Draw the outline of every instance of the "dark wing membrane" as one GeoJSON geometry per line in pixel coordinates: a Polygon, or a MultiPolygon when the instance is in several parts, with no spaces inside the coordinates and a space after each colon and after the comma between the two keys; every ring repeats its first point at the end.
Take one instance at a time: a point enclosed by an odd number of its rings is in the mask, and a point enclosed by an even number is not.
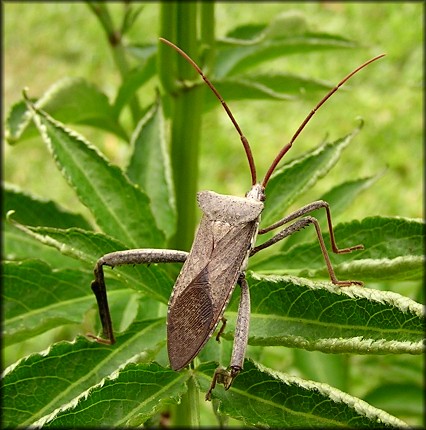
{"type": "Polygon", "coordinates": [[[168,317],[167,333],[168,345],[168,351],[170,363],[173,370],[179,370],[186,366],[198,353],[201,348],[209,337],[213,318],[213,310],[208,279],[207,268],[205,268],[200,273],[180,296],[176,300],[173,305],[169,310],[168,317]]]}

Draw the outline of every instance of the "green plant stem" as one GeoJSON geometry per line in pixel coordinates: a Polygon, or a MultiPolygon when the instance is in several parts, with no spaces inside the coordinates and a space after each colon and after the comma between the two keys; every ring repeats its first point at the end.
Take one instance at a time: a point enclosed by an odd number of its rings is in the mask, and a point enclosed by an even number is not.
{"type": "Polygon", "coordinates": [[[196,220],[195,206],[198,177],[198,143],[200,132],[199,124],[201,104],[200,95],[200,90],[183,93],[180,97],[175,100],[173,116],[172,135],[172,145],[171,150],[174,182],[176,193],[176,203],[178,216],[177,225],[177,231],[172,245],[178,249],[189,250],[193,239],[196,220]]]}
{"type": "MultiPolygon", "coordinates": [[[[196,222],[196,194],[198,186],[198,173],[199,141],[201,125],[204,86],[199,86],[186,90],[178,91],[178,83],[197,79],[197,74],[187,62],[165,45],[161,44],[158,57],[160,79],[166,92],[172,96],[171,133],[171,156],[176,197],[177,217],[177,232],[171,242],[171,246],[177,249],[189,250],[193,240],[196,222]],[[176,78],[172,75],[176,71],[176,78]]],[[[171,40],[191,56],[195,61],[199,62],[200,41],[197,37],[197,26],[200,22],[202,26],[201,33],[202,37],[201,44],[207,44],[214,39],[214,8],[212,4],[207,7],[203,3],[162,3],[161,12],[161,36],[171,40]]],[[[187,393],[182,396],[180,405],[173,408],[173,418],[174,424],[183,427],[199,427],[199,390],[193,379],[189,379],[187,393]]]]}
{"type": "Polygon", "coordinates": [[[175,419],[173,424],[177,427],[188,428],[200,428],[200,402],[199,389],[195,381],[195,378],[191,377],[187,382],[188,390],[186,394],[182,396],[180,405],[175,408],[176,414],[175,419]]]}
{"type": "MultiPolygon", "coordinates": [[[[129,71],[129,65],[126,56],[125,48],[122,43],[122,35],[119,30],[115,29],[107,5],[100,2],[95,3],[91,2],[86,2],[89,7],[98,19],[107,37],[110,46],[112,50],[113,60],[119,71],[122,81],[124,81],[129,71]]],[[[141,116],[141,111],[138,99],[136,96],[130,100],[129,105],[134,125],[135,127],[141,116]]]]}
{"type": "MultiPolygon", "coordinates": [[[[196,73],[186,61],[170,50],[166,51],[161,47],[159,55],[160,76],[164,87],[173,97],[171,135],[171,153],[174,183],[176,195],[177,216],[177,232],[170,245],[179,249],[188,250],[192,244],[196,221],[196,195],[198,179],[198,149],[201,124],[202,105],[204,88],[202,86],[185,91],[176,92],[176,82],[183,82],[196,79],[196,73]],[[173,83],[169,76],[173,71],[173,65],[166,57],[174,57],[176,66],[176,78],[173,83]]],[[[198,50],[200,42],[197,37],[197,24],[200,20],[200,4],[187,2],[175,4],[162,4],[161,34],[167,37],[174,36],[173,42],[183,49],[198,62],[198,50]]],[[[213,19],[212,12],[209,19],[213,19]]]]}
{"type": "MultiPolygon", "coordinates": [[[[174,75],[175,67],[177,61],[177,56],[170,54],[170,47],[162,43],[158,43],[158,74],[162,85],[167,94],[173,94],[177,89],[176,75],[174,75]]],[[[174,23],[174,18],[176,14],[177,5],[176,2],[169,2],[169,3],[161,5],[160,22],[160,36],[168,40],[173,41],[176,39],[176,29],[174,23]]]]}

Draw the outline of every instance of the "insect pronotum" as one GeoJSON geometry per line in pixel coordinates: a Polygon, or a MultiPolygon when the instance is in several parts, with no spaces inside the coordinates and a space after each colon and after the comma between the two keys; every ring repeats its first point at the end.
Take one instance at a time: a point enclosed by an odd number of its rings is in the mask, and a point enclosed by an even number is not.
{"type": "Polygon", "coordinates": [[[94,270],[95,278],[91,286],[97,300],[103,331],[103,337],[88,335],[100,342],[111,344],[115,342],[105,286],[103,269],[104,265],[112,267],[121,265],[178,262],[184,263],[172,291],[168,306],[167,321],[167,347],[171,368],[177,371],[185,367],[195,358],[211,336],[220,321],[226,322],[223,315],[236,284],[242,289],[237,318],[231,359],[228,369],[218,368],[215,372],[211,385],[206,395],[206,400],[210,400],[212,391],[217,383],[223,384],[225,389],[229,389],[234,379],[242,369],[249,334],[250,304],[249,288],[245,276],[248,258],[259,251],[272,245],[310,224],[314,225],[321,249],[332,283],[340,286],[363,285],[360,281],[337,279],[328,255],[318,221],[307,214],[322,207],[326,212],[333,253],[341,254],[363,249],[362,244],[339,249],[334,238],[329,205],[324,201],[315,201],[290,214],[268,227],[259,229],[260,216],[264,206],[265,188],[275,168],[317,110],[351,77],[366,66],[384,55],[376,56],[355,69],[330,90],[307,116],[288,143],[282,148],[271,164],[262,181],[257,182],[256,169],[249,143],[224,100],[196,63],[184,52],[168,40],[160,38],[162,42],[172,47],[194,67],[222,104],[239,135],[247,157],[251,174],[252,186],[245,197],[223,195],[210,191],[202,191],[197,194],[198,203],[203,215],[190,252],[161,249],[135,249],[109,253],[99,259],[94,270]],[[264,243],[255,246],[256,236],[289,224],[264,243]]]}

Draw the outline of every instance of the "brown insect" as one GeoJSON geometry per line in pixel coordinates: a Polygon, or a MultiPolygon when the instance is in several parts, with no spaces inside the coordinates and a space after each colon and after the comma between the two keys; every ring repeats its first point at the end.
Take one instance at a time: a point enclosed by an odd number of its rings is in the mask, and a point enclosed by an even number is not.
{"type": "Polygon", "coordinates": [[[185,262],[174,286],[168,305],[167,328],[167,345],[171,369],[180,370],[189,364],[197,355],[209,339],[220,321],[225,322],[224,313],[236,284],[240,286],[241,292],[231,360],[228,369],[217,368],[205,399],[209,400],[216,383],[222,383],[227,390],[242,368],[248,340],[250,312],[250,298],[245,273],[249,257],[261,250],[270,246],[310,224],[314,224],[323,255],[332,283],[342,286],[363,285],[361,281],[337,280],[327,252],[318,221],[308,214],[314,210],[325,208],[333,253],[341,254],[363,249],[362,244],[341,249],[337,247],[334,236],[329,205],[323,201],[315,201],[290,214],[268,227],[259,229],[260,216],[264,206],[265,188],[274,170],[313,115],[343,84],[359,71],[385,54],[374,57],[357,68],[338,83],[315,107],[307,116],[291,139],[276,156],[261,182],[257,181],[255,165],[249,143],[222,97],[194,61],[184,52],[168,40],[159,39],[173,48],[194,67],[220,101],[240,136],[250,167],[252,186],[245,197],[223,195],[210,191],[199,192],[197,196],[198,203],[203,215],[190,252],[159,249],[136,249],[109,253],[99,259],[94,270],[95,276],[92,287],[97,299],[103,330],[103,339],[92,335],[97,341],[111,344],[115,342],[108,304],[103,271],[104,264],[111,267],[120,265],[177,262],[185,262]],[[255,246],[256,237],[289,223],[291,223],[261,245],[255,246]]]}

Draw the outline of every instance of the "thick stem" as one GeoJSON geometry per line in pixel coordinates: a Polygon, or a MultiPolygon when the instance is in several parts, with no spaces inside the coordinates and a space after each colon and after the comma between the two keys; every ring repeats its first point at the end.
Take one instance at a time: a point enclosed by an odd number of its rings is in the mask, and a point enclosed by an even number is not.
{"type": "MultiPolygon", "coordinates": [[[[204,88],[198,87],[185,91],[175,92],[173,102],[171,136],[171,155],[178,217],[176,234],[171,243],[174,248],[185,250],[189,250],[193,239],[196,221],[196,196],[198,180],[198,171],[199,141],[201,125],[203,94],[204,88]]],[[[167,34],[175,36],[174,42],[197,60],[200,42],[197,37],[197,24],[200,5],[193,2],[185,2],[174,5],[175,13],[173,18],[170,13],[169,4],[163,5],[162,9],[165,13],[162,20],[162,26],[167,29],[167,34]],[[168,18],[172,20],[167,23],[168,18]]],[[[185,60],[169,49],[167,54],[175,58],[174,62],[177,63],[177,74],[175,82],[183,82],[196,79],[196,73],[185,60]]],[[[171,73],[171,68],[160,72],[161,77],[165,79],[166,90],[173,90],[177,84],[173,84],[164,74],[171,73]]],[[[166,55],[163,46],[161,54],[166,55]]]]}
{"type": "MultiPolygon", "coordinates": [[[[173,248],[184,250],[189,250],[194,236],[196,221],[196,193],[198,189],[198,152],[203,106],[203,94],[204,88],[200,86],[186,90],[182,90],[182,83],[196,80],[198,76],[191,66],[173,50],[167,45],[160,43],[158,60],[160,78],[164,89],[172,99],[171,130],[171,155],[178,217],[177,224],[177,233],[170,243],[173,248]]],[[[214,39],[214,5],[194,2],[171,3],[161,3],[161,36],[171,41],[183,49],[196,61],[200,61],[200,47],[209,46],[214,39]],[[200,31],[201,39],[197,33],[197,27],[200,31]]],[[[199,404],[200,400],[199,389],[192,376],[187,382],[188,391],[181,399],[181,403],[173,408],[173,423],[181,427],[199,427],[199,404]]]]}
{"type": "Polygon", "coordinates": [[[175,418],[173,422],[173,426],[180,428],[200,428],[200,402],[199,389],[195,381],[194,377],[190,377],[187,382],[188,390],[186,394],[182,396],[181,403],[174,408],[175,414],[175,418]]]}

